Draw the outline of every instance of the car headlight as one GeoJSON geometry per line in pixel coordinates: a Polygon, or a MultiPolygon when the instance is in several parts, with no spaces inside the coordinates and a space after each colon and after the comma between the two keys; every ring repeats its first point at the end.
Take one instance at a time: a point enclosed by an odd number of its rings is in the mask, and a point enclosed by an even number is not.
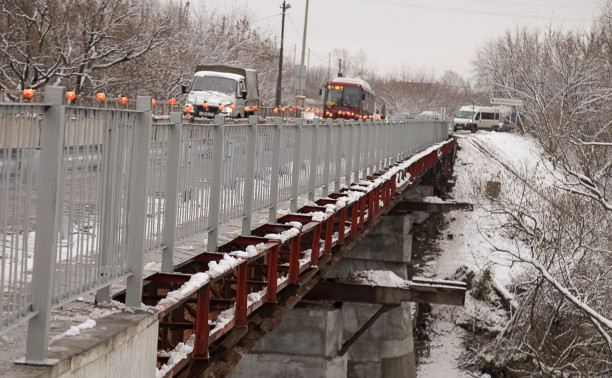
{"type": "Polygon", "coordinates": [[[232,111],[232,110],[229,105],[226,105],[222,111],[224,113],[230,114],[232,111]]]}
{"type": "Polygon", "coordinates": [[[474,121],[470,119],[469,118],[468,123],[472,123],[474,121]]]}

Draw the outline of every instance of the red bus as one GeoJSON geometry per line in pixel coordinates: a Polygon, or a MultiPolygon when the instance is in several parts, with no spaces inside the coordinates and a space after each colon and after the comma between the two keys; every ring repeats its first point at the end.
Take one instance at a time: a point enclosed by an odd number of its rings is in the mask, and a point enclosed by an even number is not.
{"type": "Polygon", "coordinates": [[[361,79],[338,77],[333,80],[326,83],[325,87],[324,108],[324,118],[340,118],[353,119],[359,116],[367,116],[374,115],[375,111],[375,95],[370,86],[367,82],[361,79]]]}

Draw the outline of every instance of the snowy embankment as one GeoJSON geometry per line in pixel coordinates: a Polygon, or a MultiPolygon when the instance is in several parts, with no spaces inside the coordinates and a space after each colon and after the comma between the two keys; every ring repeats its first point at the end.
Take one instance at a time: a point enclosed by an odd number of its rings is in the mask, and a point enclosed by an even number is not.
{"type": "MultiPolygon", "coordinates": [[[[516,180],[513,171],[518,172],[538,170],[541,178],[546,181],[547,170],[543,169],[539,148],[534,141],[515,134],[480,132],[476,134],[459,134],[458,139],[460,148],[454,168],[455,185],[450,195],[454,200],[473,203],[475,211],[453,211],[443,215],[447,225],[438,241],[438,247],[442,251],[435,261],[428,263],[424,275],[442,279],[452,278],[461,265],[479,275],[487,268],[491,271],[493,289],[500,293],[513,307],[512,295],[504,288],[522,269],[521,265],[511,263],[507,256],[493,250],[492,245],[501,246],[517,241],[506,239],[500,227],[506,222],[502,215],[495,215],[485,210],[490,204],[489,196],[496,194],[494,190],[505,190],[504,182],[516,180]],[[484,190],[475,190],[481,185],[484,190]]],[[[476,317],[491,330],[504,328],[507,318],[506,312],[476,300],[468,292],[465,307],[434,305],[427,331],[431,340],[429,355],[421,360],[418,369],[418,377],[438,377],[442,376],[465,377],[473,376],[462,370],[463,338],[467,332],[458,325],[476,317]]]]}

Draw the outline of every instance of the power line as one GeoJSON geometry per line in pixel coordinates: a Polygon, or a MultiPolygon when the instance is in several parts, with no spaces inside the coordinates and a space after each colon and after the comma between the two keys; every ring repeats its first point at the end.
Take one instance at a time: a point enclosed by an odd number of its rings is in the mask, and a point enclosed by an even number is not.
{"type": "Polygon", "coordinates": [[[253,23],[261,21],[275,17],[283,15],[281,14],[283,13],[279,13],[269,16],[254,20],[251,22],[253,23]]]}
{"type": "MultiPolygon", "coordinates": [[[[387,0],[357,0],[364,2],[390,5],[416,9],[435,10],[448,12],[469,14],[471,15],[475,14],[493,16],[523,18],[541,20],[549,20],[556,17],[548,17],[502,12],[492,12],[461,8],[453,8],[433,6],[401,3],[399,2],[387,0]]],[[[590,19],[586,20],[577,18],[562,18],[563,21],[577,21],[582,22],[593,21],[590,19]]],[[[485,0],[476,0],[479,1],[487,1],[485,0]]]]}
{"type": "Polygon", "coordinates": [[[287,14],[287,18],[288,17],[291,24],[295,32],[297,33],[299,38],[301,39],[302,37],[302,35],[298,30],[294,23],[290,14],[287,14]]]}

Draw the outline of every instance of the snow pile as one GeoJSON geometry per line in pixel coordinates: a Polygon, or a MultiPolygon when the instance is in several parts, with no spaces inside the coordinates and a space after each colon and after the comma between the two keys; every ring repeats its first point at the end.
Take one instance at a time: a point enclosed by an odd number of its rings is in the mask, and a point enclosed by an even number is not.
{"type": "Polygon", "coordinates": [[[394,273],[390,271],[378,270],[368,270],[366,271],[358,271],[349,273],[349,280],[355,282],[372,286],[399,287],[407,287],[407,281],[398,276],[394,273]]]}
{"type": "Polygon", "coordinates": [[[232,269],[238,265],[239,261],[235,258],[226,253],[224,253],[222,259],[217,263],[216,261],[212,261],[207,264],[209,268],[208,273],[212,276],[218,276],[232,269]]]}
{"type": "Polygon", "coordinates": [[[296,228],[301,229],[302,227],[302,223],[296,221],[292,221],[285,224],[290,225],[296,228]]]}
{"type": "Polygon", "coordinates": [[[251,245],[247,246],[246,250],[244,251],[239,251],[241,250],[230,252],[229,255],[236,257],[242,258],[246,259],[257,255],[259,253],[259,249],[263,246],[263,243],[261,243],[256,246],[251,245]]]}
{"type": "Polygon", "coordinates": [[[439,197],[433,196],[427,196],[422,199],[422,202],[431,203],[446,203],[446,201],[439,197]]]}
{"type": "Polygon", "coordinates": [[[161,264],[156,262],[150,262],[146,264],[145,263],[144,270],[154,272],[161,272],[161,264]]]}
{"type": "Polygon", "coordinates": [[[300,229],[296,228],[297,227],[292,227],[291,229],[281,232],[283,233],[277,234],[268,234],[264,236],[265,238],[273,240],[279,240],[280,242],[284,242],[300,234],[300,229]]]}
{"type": "Polygon", "coordinates": [[[71,326],[70,329],[61,334],[56,336],[51,339],[51,343],[57,342],[56,341],[68,336],[75,336],[80,334],[82,330],[93,328],[96,326],[96,321],[92,319],[89,319],[84,322],[76,326],[71,326]]]}
{"type": "Polygon", "coordinates": [[[158,352],[158,356],[163,357],[169,357],[169,361],[159,369],[156,368],[156,378],[161,378],[165,376],[177,363],[186,358],[188,354],[192,352],[195,340],[195,334],[185,343],[179,342],[175,349],[169,352],[162,351],[158,352]]]}
{"type": "Polygon", "coordinates": [[[212,326],[209,335],[214,334],[217,330],[221,329],[231,321],[235,318],[235,307],[220,312],[216,320],[211,322],[210,320],[208,324],[212,326]]]}
{"type": "Polygon", "coordinates": [[[188,293],[193,291],[198,288],[202,287],[204,284],[208,282],[210,278],[209,274],[200,272],[195,274],[191,277],[189,281],[182,285],[179,289],[169,292],[155,307],[158,309],[167,304],[171,304],[176,303],[180,300],[184,298],[188,293]]]}

